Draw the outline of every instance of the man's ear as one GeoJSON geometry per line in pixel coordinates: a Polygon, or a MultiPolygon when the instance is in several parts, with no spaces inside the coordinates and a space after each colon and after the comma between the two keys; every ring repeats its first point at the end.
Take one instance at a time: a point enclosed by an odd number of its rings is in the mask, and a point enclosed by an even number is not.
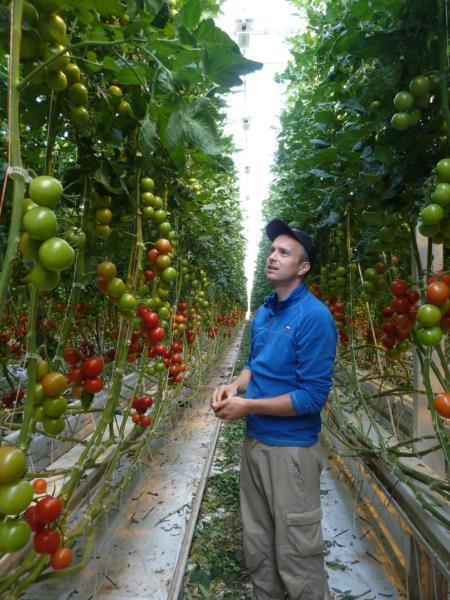
{"type": "Polygon", "coordinates": [[[298,274],[299,277],[304,277],[310,271],[311,267],[310,263],[308,261],[304,261],[299,265],[298,274]]]}

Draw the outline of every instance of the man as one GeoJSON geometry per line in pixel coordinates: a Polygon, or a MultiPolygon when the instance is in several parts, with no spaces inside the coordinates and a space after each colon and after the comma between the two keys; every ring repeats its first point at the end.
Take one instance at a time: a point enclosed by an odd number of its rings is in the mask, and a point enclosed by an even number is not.
{"type": "Polygon", "coordinates": [[[214,391],[211,403],[217,417],[228,420],[246,417],[246,434],[241,471],[241,507],[245,555],[253,585],[253,600],[282,600],[286,590],[291,600],[323,600],[329,596],[324,569],[320,498],[320,473],[323,465],[317,441],[321,426],[320,412],[326,401],[331,386],[337,334],[330,310],[308,291],[304,281],[316,258],[316,249],[311,239],[305,232],[291,228],[281,220],[275,219],[266,226],[266,233],[273,244],[265,267],[267,277],[276,292],[266,299],[253,318],[249,359],[238,377],[228,385],[220,385],[214,391]],[[246,391],[246,398],[238,395],[246,391]]]}

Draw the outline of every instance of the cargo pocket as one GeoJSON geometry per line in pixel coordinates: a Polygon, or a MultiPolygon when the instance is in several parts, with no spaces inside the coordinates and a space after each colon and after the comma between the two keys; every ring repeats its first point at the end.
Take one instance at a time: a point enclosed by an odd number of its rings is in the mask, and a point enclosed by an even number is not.
{"type": "Polygon", "coordinates": [[[324,548],[321,524],[322,511],[319,506],[318,508],[305,512],[298,512],[288,511],[286,517],[286,530],[287,552],[293,556],[306,557],[322,553],[324,548]]]}

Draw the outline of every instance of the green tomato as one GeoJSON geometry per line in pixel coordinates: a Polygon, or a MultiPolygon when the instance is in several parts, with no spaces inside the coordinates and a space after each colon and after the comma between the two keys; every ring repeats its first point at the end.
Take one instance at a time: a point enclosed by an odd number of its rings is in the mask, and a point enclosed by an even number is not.
{"type": "Polygon", "coordinates": [[[33,419],[34,419],[39,422],[42,422],[45,416],[45,413],[44,408],[42,405],[38,405],[33,408],[33,419]]]}
{"type": "Polygon", "coordinates": [[[58,228],[56,216],[54,212],[48,208],[43,206],[37,206],[39,207],[33,208],[26,213],[23,218],[23,223],[25,230],[32,239],[43,241],[51,237],[55,236],[58,228]]]}
{"type": "Polygon", "coordinates": [[[107,286],[107,293],[114,298],[118,298],[123,295],[126,291],[126,286],[122,279],[118,278],[119,277],[115,277],[108,281],[107,286]]]}
{"type": "Polygon", "coordinates": [[[158,311],[158,315],[161,319],[165,319],[166,320],[170,318],[171,313],[169,308],[165,306],[162,306],[158,311]]]}
{"type": "Polygon", "coordinates": [[[164,205],[164,202],[162,198],[158,196],[154,196],[153,205],[155,209],[156,210],[163,209],[164,205]]]}
{"type": "Polygon", "coordinates": [[[438,233],[440,228],[439,225],[430,225],[423,223],[419,223],[418,228],[420,234],[426,237],[432,237],[438,233]]]}
{"type": "Polygon", "coordinates": [[[53,14],[43,16],[39,21],[38,26],[38,30],[43,40],[49,43],[66,43],[66,25],[63,19],[57,14],[53,13],[53,14]]]}
{"type": "Polygon", "coordinates": [[[20,49],[20,56],[21,60],[36,60],[40,58],[42,54],[42,47],[40,39],[36,32],[32,30],[33,31],[24,31],[21,38],[20,49]]]}
{"type": "Polygon", "coordinates": [[[126,292],[121,295],[118,302],[118,306],[120,310],[127,312],[131,312],[135,310],[137,306],[137,301],[135,297],[131,294],[126,292]]]}
{"type": "Polygon", "coordinates": [[[62,416],[66,412],[68,403],[66,398],[63,396],[56,397],[48,397],[44,399],[43,406],[46,416],[57,418],[62,416]]]}
{"type": "Polygon", "coordinates": [[[74,83],[69,89],[68,95],[70,101],[77,105],[84,105],[88,103],[88,91],[85,85],[81,83],[74,83]]]}
{"type": "Polygon", "coordinates": [[[39,264],[35,264],[33,268],[27,277],[27,280],[34,285],[41,291],[48,291],[52,290],[57,287],[60,281],[60,273],[56,271],[49,271],[47,270],[39,264]]]}
{"type": "Polygon", "coordinates": [[[0,486],[0,513],[7,515],[17,515],[27,508],[33,499],[33,489],[31,485],[28,481],[20,480],[15,482],[2,484],[0,486]]]}
{"type": "Polygon", "coordinates": [[[140,199],[143,204],[147,206],[153,206],[153,204],[155,197],[151,192],[144,192],[140,194],[140,199]]]}
{"type": "Polygon", "coordinates": [[[423,345],[428,346],[432,346],[436,345],[441,341],[442,335],[442,329],[438,326],[434,326],[429,328],[422,328],[417,331],[417,336],[419,340],[423,345]]]}
{"type": "Polygon", "coordinates": [[[46,78],[46,83],[50,90],[56,92],[60,92],[64,91],[67,87],[67,78],[63,71],[59,70],[60,71],[49,71],[46,78]]]}
{"type": "Polygon", "coordinates": [[[63,239],[58,237],[51,237],[42,243],[39,249],[39,261],[44,268],[50,271],[60,271],[65,270],[71,267],[73,263],[75,255],[73,248],[63,239]]]}
{"type": "Polygon", "coordinates": [[[436,306],[432,304],[424,304],[418,308],[416,319],[424,327],[432,327],[439,324],[442,316],[440,309],[436,306]]]}
{"type": "Polygon", "coordinates": [[[40,403],[41,405],[44,400],[45,396],[42,385],[41,383],[36,383],[35,387],[34,388],[33,401],[34,405],[39,405],[40,403]]]}
{"type": "Polygon", "coordinates": [[[154,214],[153,219],[156,224],[159,224],[165,221],[167,215],[166,211],[165,211],[161,209],[157,209],[154,214]]]}
{"type": "Polygon", "coordinates": [[[431,198],[433,202],[442,206],[445,206],[450,203],[450,183],[438,183],[433,193],[431,194],[431,198]]]}
{"type": "Polygon", "coordinates": [[[146,192],[152,192],[154,189],[154,180],[149,177],[145,177],[140,180],[140,187],[141,191],[146,192]]]}
{"type": "Polygon", "coordinates": [[[411,115],[407,112],[396,112],[392,117],[391,121],[391,125],[395,130],[400,131],[404,131],[409,128],[412,124],[412,120],[411,115]]]}
{"type": "Polygon", "coordinates": [[[36,261],[38,260],[38,253],[40,242],[31,238],[28,233],[24,232],[21,236],[19,240],[18,249],[25,258],[29,260],[36,261]]]}
{"type": "Polygon", "coordinates": [[[63,188],[59,180],[51,176],[43,175],[33,178],[29,186],[29,196],[37,205],[47,207],[52,209],[56,207],[63,193],[63,188]]]}
{"type": "Polygon", "coordinates": [[[72,85],[76,83],[79,83],[81,79],[81,73],[79,67],[74,63],[69,63],[65,68],[64,70],[67,80],[70,85],[72,85]]]}
{"type": "Polygon", "coordinates": [[[394,104],[397,110],[402,112],[403,111],[407,111],[413,107],[415,101],[414,97],[410,92],[406,91],[401,91],[397,93],[394,99],[394,104]]]}
{"type": "Polygon", "coordinates": [[[412,80],[409,85],[409,89],[412,94],[417,97],[420,97],[425,95],[429,92],[431,83],[428,77],[423,75],[419,75],[412,80]]]}
{"type": "Polygon", "coordinates": [[[172,234],[172,227],[170,223],[166,221],[163,221],[163,222],[159,224],[158,228],[161,234],[167,236],[169,240],[172,240],[173,238],[171,234],[172,234]]]}
{"type": "Polygon", "coordinates": [[[37,10],[34,5],[29,2],[24,1],[23,6],[23,16],[22,14],[23,21],[26,21],[30,25],[35,26],[39,19],[39,15],[37,10]]]}
{"type": "Polygon", "coordinates": [[[95,232],[99,237],[103,239],[107,239],[110,236],[111,232],[111,226],[107,225],[96,224],[95,228],[95,232]]]}
{"type": "Polygon", "coordinates": [[[122,98],[123,94],[121,88],[116,85],[110,85],[108,88],[108,94],[111,104],[115,107],[117,106],[122,98]]]}
{"type": "Polygon", "coordinates": [[[442,182],[446,182],[449,183],[450,181],[450,158],[442,158],[437,164],[436,169],[438,173],[439,177],[442,182]]]}
{"type": "MultiPolygon", "coordinates": [[[[169,267],[165,268],[161,273],[161,277],[164,281],[169,282],[171,282],[175,280],[177,276],[177,272],[175,268],[169,266],[169,267]]],[[[344,283],[345,285],[345,280],[344,283]]]]}
{"type": "Polygon", "coordinates": [[[26,469],[26,457],[23,451],[13,446],[8,445],[0,446],[0,484],[11,483],[22,477],[26,469]]]}
{"type": "Polygon", "coordinates": [[[70,56],[68,52],[65,52],[56,58],[54,58],[60,52],[65,49],[63,44],[57,44],[53,46],[47,46],[44,52],[44,58],[47,59],[53,58],[48,64],[47,66],[50,71],[63,71],[68,65],[70,61],[70,56]]]}
{"type": "Polygon", "coordinates": [[[441,205],[437,204],[429,204],[423,208],[420,213],[420,216],[423,222],[427,225],[435,225],[439,224],[442,220],[444,216],[444,210],[441,205]]]}
{"type": "Polygon", "coordinates": [[[63,431],[65,427],[65,421],[63,417],[55,418],[48,416],[44,416],[43,421],[43,426],[45,432],[51,435],[57,435],[63,431]]]}
{"type": "Polygon", "coordinates": [[[70,112],[70,118],[75,127],[79,130],[83,131],[87,129],[89,125],[89,113],[87,109],[83,106],[77,106],[72,108],[70,112]]]}
{"type": "Polygon", "coordinates": [[[113,216],[111,210],[108,208],[100,208],[96,210],[95,215],[95,221],[101,225],[108,225],[111,221],[113,216]]]}
{"type": "Polygon", "coordinates": [[[422,118],[422,114],[419,108],[414,108],[409,111],[409,112],[411,119],[411,126],[417,125],[421,120],[422,118]]]}
{"type": "Polygon", "coordinates": [[[370,267],[371,268],[366,268],[364,272],[364,278],[368,280],[374,280],[376,276],[376,272],[374,268],[370,267]]]}
{"type": "Polygon", "coordinates": [[[28,523],[22,520],[11,520],[9,519],[3,522],[0,522],[0,554],[5,554],[18,551],[25,547],[29,540],[31,533],[31,529],[28,523]]]}
{"type": "Polygon", "coordinates": [[[146,219],[153,219],[155,212],[155,208],[154,210],[153,206],[145,205],[147,206],[143,206],[142,211],[142,216],[146,219]]]}

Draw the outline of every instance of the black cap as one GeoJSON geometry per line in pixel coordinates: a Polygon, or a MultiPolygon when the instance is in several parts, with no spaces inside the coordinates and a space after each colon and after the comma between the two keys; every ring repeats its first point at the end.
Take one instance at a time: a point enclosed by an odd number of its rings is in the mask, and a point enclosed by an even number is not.
{"type": "Polygon", "coordinates": [[[317,254],[315,246],[308,234],[303,231],[289,227],[286,223],[279,219],[274,219],[268,223],[266,227],[266,233],[270,240],[274,240],[278,236],[284,234],[294,238],[302,244],[307,254],[312,268],[316,260],[316,256],[317,254]]]}

